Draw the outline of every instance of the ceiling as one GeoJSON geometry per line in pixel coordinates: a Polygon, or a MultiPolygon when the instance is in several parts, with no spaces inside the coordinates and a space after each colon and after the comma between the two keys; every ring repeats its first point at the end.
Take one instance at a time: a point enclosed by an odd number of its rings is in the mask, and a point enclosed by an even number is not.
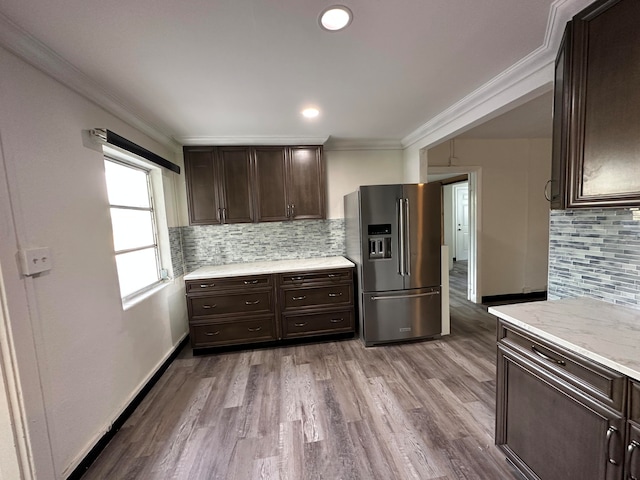
{"type": "MultiPolygon", "coordinates": [[[[352,24],[343,32],[327,32],[318,27],[318,15],[323,8],[336,2],[309,0],[67,0],[0,0],[0,13],[24,33],[41,43],[142,121],[180,143],[269,142],[273,139],[331,139],[338,140],[369,139],[399,141],[545,43],[552,0],[405,0],[398,2],[375,0],[344,0],[355,15],[352,24]],[[314,120],[305,120],[299,112],[308,105],[318,106],[322,114],[314,120]]],[[[514,136],[517,124],[522,128],[518,136],[527,136],[527,130],[549,127],[532,126],[524,110],[524,121],[509,120],[493,126],[508,129],[514,136]]],[[[548,97],[537,105],[551,120],[548,97]]],[[[489,126],[475,134],[495,134],[489,126]]]]}

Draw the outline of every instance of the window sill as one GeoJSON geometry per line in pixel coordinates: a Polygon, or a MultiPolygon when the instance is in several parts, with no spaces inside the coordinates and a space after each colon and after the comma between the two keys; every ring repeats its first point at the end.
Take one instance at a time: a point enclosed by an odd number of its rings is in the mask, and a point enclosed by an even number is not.
{"type": "Polygon", "coordinates": [[[170,280],[166,280],[154,287],[139,294],[134,297],[122,302],[124,312],[142,302],[169,286],[173,282],[170,280]]]}

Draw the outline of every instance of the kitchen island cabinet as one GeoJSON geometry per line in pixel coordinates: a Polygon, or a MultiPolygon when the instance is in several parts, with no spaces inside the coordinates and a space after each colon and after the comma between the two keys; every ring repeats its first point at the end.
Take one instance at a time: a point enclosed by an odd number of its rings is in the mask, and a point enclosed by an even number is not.
{"type": "Polygon", "coordinates": [[[613,305],[591,299],[579,298],[490,308],[489,312],[499,317],[497,340],[496,443],[527,479],[621,479],[636,476],[638,461],[638,380],[640,376],[640,311],[613,305]]]}
{"type": "Polygon", "coordinates": [[[194,349],[263,342],[337,334],[354,334],[355,328],[353,263],[342,257],[328,257],[315,259],[271,261],[203,267],[185,276],[185,280],[191,343],[194,349]]]}

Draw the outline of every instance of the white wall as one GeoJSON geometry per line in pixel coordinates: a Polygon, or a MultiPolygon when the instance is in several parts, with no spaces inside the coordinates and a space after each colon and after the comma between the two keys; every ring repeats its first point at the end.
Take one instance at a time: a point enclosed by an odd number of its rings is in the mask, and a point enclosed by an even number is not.
{"type": "Polygon", "coordinates": [[[353,192],[361,185],[369,185],[403,183],[404,179],[403,162],[403,154],[401,150],[334,151],[325,150],[324,154],[327,179],[327,218],[344,218],[344,208],[343,199],[344,195],[353,192]]]}
{"type": "MultiPolygon", "coordinates": [[[[9,296],[9,313],[20,364],[21,386],[32,396],[34,385],[40,383],[43,412],[38,411],[37,401],[28,399],[26,407],[40,478],[52,478],[45,472],[48,452],[43,443],[49,443],[55,478],[64,478],[78,463],[187,332],[183,282],[178,278],[165,289],[127,311],[123,311],[119,294],[101,152],[83,146],[82,131],[94,127],[108,128],[168,159],[176,161],[175,153],[0,48],[0,131],[16,240],[0,243],[0,257],[3,278],[8,292],[26,292],[27,311],[9,296]],[[53,270],[38,277],[21,277],[15,264],[17,247],[49,246],[52,252],[53,270]]],[[[180,207],[171,207],[168,226],[177,226],[180,207]]],[[[165,190],[169,195],[176,193],[170,183],[165,190]]],[[[176,205],[176,198],[167,198],[167,204],[176,205]]]]}
{"type": "MultiPolygon", "coordinates": [[[[550,178],[551,159],[551,139],[507,139],[503,140],[459,139],[455,141],[456,165],[482,167],[482,213],[480,262],[482,270],[480,296],[546,291],[549,223],[548,225],[549,206],[543,194],[546,181],[550,178]]],[[[448,165],[450,143],[446,142],[428,150],[428,167],[448,165]]]]}

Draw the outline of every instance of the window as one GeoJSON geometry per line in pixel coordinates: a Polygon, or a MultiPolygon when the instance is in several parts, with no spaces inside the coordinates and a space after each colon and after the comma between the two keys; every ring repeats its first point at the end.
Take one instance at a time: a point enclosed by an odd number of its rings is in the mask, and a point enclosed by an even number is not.
{"type": "Polygon", "coordinates": [[[121,295],[124,301],[155,286],[161,282],[162,276],[157,238],[158,239],[150,178],[150,171],[140,166],[122,162],[105,156],[105,166],[106,180],[113,230],[113,238],[121,295]]]}

